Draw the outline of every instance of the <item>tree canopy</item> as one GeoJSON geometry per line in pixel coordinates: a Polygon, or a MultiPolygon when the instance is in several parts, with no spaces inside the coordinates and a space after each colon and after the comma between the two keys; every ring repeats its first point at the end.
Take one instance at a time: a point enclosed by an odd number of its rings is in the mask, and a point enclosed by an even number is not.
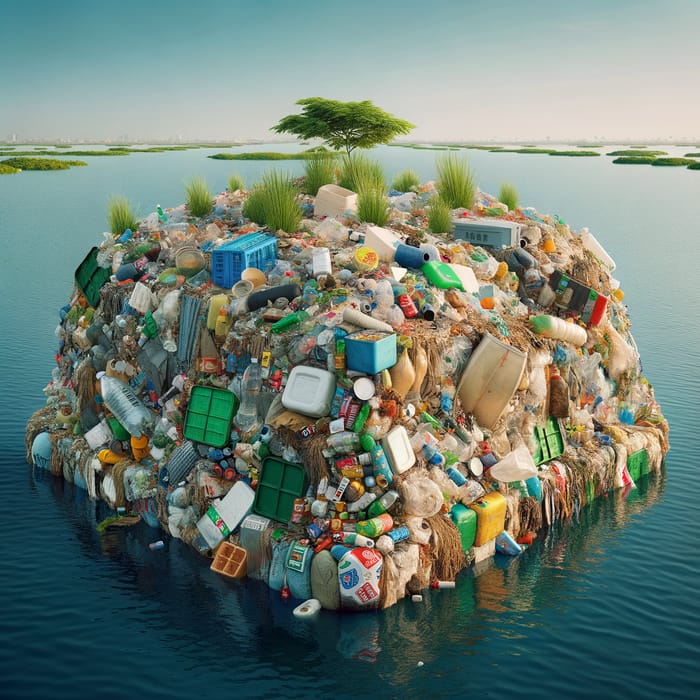
{"type": "Polygon", "coordinates": [[[395,136],[408,133],[415,126],[407,121],[396,117],[384,111],[368,100],[357,102],[343,102],[317,97],[299,99],[295,104],[303,106],[302,113],[285,116],[271,130],[277,133],[288,133],[304,139],[320,138],[330,147],[337,150],[344,149],[348,155],[356,148],[367,148],[390,142],[395,136]]]}

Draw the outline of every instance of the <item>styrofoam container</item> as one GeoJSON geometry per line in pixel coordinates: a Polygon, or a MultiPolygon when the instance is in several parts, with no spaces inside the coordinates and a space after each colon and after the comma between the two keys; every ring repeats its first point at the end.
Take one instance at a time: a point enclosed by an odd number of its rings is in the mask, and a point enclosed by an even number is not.
{"type": "Polygon", "coordinates": [[[401,425],[397,425],[390,430],[381,440],[381,444],[392,470],[396,474],[400,474],[409,469],[415,464],[416,456],[412,448],[408,434],[405,428],[401,425]]]}
{"type": "Polygon", "coordinates": [[[346,211],[357,211],[357,194],[349,190],[334,184],[327,184],[319,188],[315,201],[314,208],[314,216],[340,216],[346,211]]]}
{"type": "Polygon", "coordinates": [[[398,235],[392,231],[378,226],[369,225],[365,233],[364,245],[374,250],[378,255],[380,261],[390,263],[394,261],[396,251],[396,247],[401,241],[398,235]]]}
{"type": "Polygon", "coordinates": [[[302,365],[296,365],[291,371],[281,400],[284,407],[289,410],[313,417],[320,417],[328,415],[336,385],[336,379],[334,374],[324,369],[302,365]]]}

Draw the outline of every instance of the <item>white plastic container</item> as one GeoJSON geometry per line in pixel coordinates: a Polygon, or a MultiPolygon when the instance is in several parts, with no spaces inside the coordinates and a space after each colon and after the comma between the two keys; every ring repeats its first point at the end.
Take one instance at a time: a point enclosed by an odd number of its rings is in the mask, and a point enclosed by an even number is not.
{"type": "Polygon", "coordinates": [[[381,438],[381,444],[392,470],[396,474],[400,474],[409,469],[415,464],[416,456],[412,448],[408,434],[405,428],[401,425],[397,425],[390,430],[385,437],[381,438]]]}
{"type": "Polygon", "coordinates": [[[334,184],[328,184],[322,186],[319,190],[315,199],[314,212],[314,216],[318,217],[327,216],[333,217],[342,215],[346,211],[357,211],[357,194],[351,191],[334,184]]]}
{"type": "Polygon", "coordinates": [[[197,521],[197,529],[209,547],[213,549],[236,529],[247,515],[252,512],[255,495],[253,489],[244,482],[238,481],[222,500],[213,500],[206,513],[197,521]]]}
{"type": "Polygon", "coordinates": [[[336,385],[335,374],[320,368],[301,365],[296,365],[291,371],[281,400],[282,404],[286,409],[297,412],[310,417],[320,417],[328,415],[336,385]]]}
{"type": "Polygon", "coordinates": [[[312,255],[312,270],[314,277],[326,276],[332,274],[332,267],[330,251],[328,248],[323,247],[314,249],[312,255]]]}
{"type": "Polygon", "coordinates": [[[374,250],[377,254],[381,262],[391,263],[395,260],[396,245],[402,241],[395,233],[387,229],[377,226],[369,225],[365,233],[364,245],[374,250]]]}
{"type": "Polygon", "coordinates": [[[525,445],[521,445],[507,454],[491,467],[488,473],[490,477],[502,482],[515,482],[528,479],[538,474],[537,468],[530,453],[525,445]]]}
{"type": "Polygon", "coordinates": [[[585,247],[595,255],[611,273],[615,271],[616,267],[616,263],[594,236],[590,232],[587,228],[582,228],[580,236],[585,247]]]}

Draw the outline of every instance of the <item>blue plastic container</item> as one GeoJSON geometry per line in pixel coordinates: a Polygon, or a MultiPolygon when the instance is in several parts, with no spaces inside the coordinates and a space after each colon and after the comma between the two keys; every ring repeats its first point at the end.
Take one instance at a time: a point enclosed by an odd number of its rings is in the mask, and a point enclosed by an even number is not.
{"type": "Polygon", "coordinates": [[[275,237],[260,233],[250,233],[242,236],[220,246],[212,251],[211,260],[212,278],[215,284],[221,287],[231,287],[240,280],[242,271],[250,266],[264,271],[268,263],[274,262],[277,256],[277,241],[275,237]]]}
{"type": "Polygon", "coordinates": [[[363,330],[349,334],[345,337],[346,365],[347,369],[373,375],[393,366],[397,362],[396,334],[369,330],[363,330]]]}

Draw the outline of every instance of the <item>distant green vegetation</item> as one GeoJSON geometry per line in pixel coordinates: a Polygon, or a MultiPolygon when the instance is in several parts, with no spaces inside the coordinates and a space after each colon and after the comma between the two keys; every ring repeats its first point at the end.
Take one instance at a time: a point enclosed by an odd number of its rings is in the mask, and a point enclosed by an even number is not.
{"type": "Polygon", "coordinates": [[[700,158],[700,152],[690,152],[690,153],[683,154],[685,158],[700,158]]]}
{"type": "Polygon", "coordinates": [[[650,156],[661,156],[668,155],[667,152],[658,150],[651,150],[643,149],[645,150],[635,149],[629,149],[625,150],[618,150],[610,152],[605,155],[612,156],[627,156],[632,157],[639,156],[643,157],[650,156]]]}
{"type": "Polygon", "coordinates": [[[688,166],[689,171],[690,170],[700,170],[700,162],[695,162],[688,166]]]}
{"type": "Polygon", "coordinates": [[[7,174],[14,174],[20,172],[20,170],[14,167],[0,163],[0,175],[7,174]]]}
{"type": "Polygon", "coordinates": [[[445,151],[459,150],[460,146],[454,145],[436,145],[414,144],[393,143],[388,146],[407,148],[418,150],[445,151]]]}
{"type": "Polygon", "coordinates": [[[548,155],[555,156],[584,157],[600,156],[599,152],[587,150],[575,151],[564,151],[552,150],[548,155]]]}
{"type": "Polygon", "coordinates": [[[655,156],[622,156],[614,159],[612,162],[614,164],[651,164],[655,160],[656,160],[655,156]]]}
{"type": "Polygon", "coordinates": [[[281,160],[298,160],[311,158],[315,157],[318,153],[326,153],[335,154],[335,152],[326,149],[322,147],[318,147],[299,152],[293,153],[270,152],[268,151],[235,153],[219,153],[207,156],[208,158],[220,160],[268,160],[272,161],[281,160]]]}
{"type": "Polygon", "coordinates": [[[21,170],[35,170],[39,171],[58,170],[66,170],[73,166],[86,166],[87,163],[80,161],[45,158],[14,157],[1,161],[4,165],[21,170]]]}
{"type": "Polygon", "coordinates": [[[391,186],[394,190],[402,192],[408,192],[420,186],[420,180],[418,174],[412,170],[405,170],[398,174],[394,179],[391,186]]]}
{"type": "Polygon", "coordinates": [[[692,159],[676,157],[661,157],[654,159],[651,163],[651,165],[656,166],[666,166],[673,167],[686,166],[691,165],[695,163],[692,159]]]}

